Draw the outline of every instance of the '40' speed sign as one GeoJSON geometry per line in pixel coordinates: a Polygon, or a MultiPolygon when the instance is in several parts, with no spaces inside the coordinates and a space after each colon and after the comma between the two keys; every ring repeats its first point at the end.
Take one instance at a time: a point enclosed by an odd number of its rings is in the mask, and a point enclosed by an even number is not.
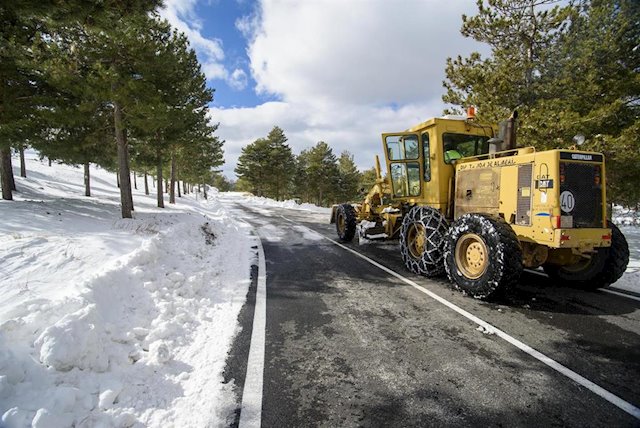
{"type": "Polygon", "coordinates": [[[563,191],[560,196],[560,200],[561,210],[567,213],[568,213],[572,212],[575,206],[575,198],[573,194],[569,191],[563,191]]]}

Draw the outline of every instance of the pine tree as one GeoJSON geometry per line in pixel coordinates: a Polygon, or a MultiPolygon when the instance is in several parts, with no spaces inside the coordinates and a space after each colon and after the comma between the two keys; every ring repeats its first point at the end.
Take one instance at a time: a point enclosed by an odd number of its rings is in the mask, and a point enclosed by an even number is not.
{"type": "Polygon", "coordinates": [[[299,156],[304,158],[306,163],[306,177],[310,191],[312,195],[312,201],[320,206],[326,205],[330,202],[335,200],[340,191],[340,184],[339,180],[340,174],[337,163],[337,160],[330,146],[324,142],[320,141],[313,148],[303,151],[299,156]]]}
{"type": "Polygon", "coordinates": [[[339,191],[337,195],[338,200],[343,201],[348,201],[356,199],[359,193],[359,188],[360,174],[354,162],[353,155],[347,151],[343,151],[338,159],[339,191]]]}
{"type": "Polygon", "coordinates": [[[574,136],[580,136],[586,143],[580,148],[604,152],[607,158],[608,200],[630,206],[640,204],[640,175],[637,166],[640,160],[638,131],[640,114],[640,51],[637,46],[640,39],[640,3],[632,0],[592,0],[551,6],[557,2],[549,0],[489,0],[488,7],[478,0],[478,14],[471,18],[463,17],[462,34],[491,45],[492,55],[484,60],[476,52],[467,57],[447,61],[444,101],[456,106],[477,105],[480,119],[496,121],[508,116],[510,111],[517,108],[520,114],[518,137],[521,145],[532,145],[539,149],[574,147],[574,136]]]}
{"type": "Polygon", "coordinates": [[[269,148],[269,160],[270,160],[267,178],[267,184],[269,191],[269,195],[277,200],[283,199],[291,184],[295,168],[295,160],[290,147],[287,143],[287,138],[281,128],[275,126],[270,132],[267,137],[269,148]]]}
{"type": "MultiPolygon", "coordinates": [[[[476,51],[467,58],[448,59],[446,67],[447,80],[443,83],[446,90],[443,101],[463,108],[469,105],[477,105],[479,118],[495,122],[509,116],[510,112],[517,108],[522,111],[521,117],[526,117],[527,112],[540,98],[545,96],[545,88],[549,81],[548,71],[550,56],[555,44],[565,28],[572,10],[571,6],[561,7],[557,5],[549,8],[558,0],[488,0],[486,7],[484,0],[477,0],[478,14],[471,17],[463,15],[461,33],[465,36],[487,44],[491,47],[491,57],[484,59],[476,51]]],[[[453,109],[452,113],[460,113],[462,109],[453,109]]]]}
{"type": "Polygon", "coordinates": [[[261,138],[256,140],[252,143],[242,148],[241,154],[238,160],[235,172],[239,178],[238,182],[242,189],[249,191],[258,196],[267,196],[267,187],[268,172],[271,167],[270,148],[270,143],[267,139],[261,138]]]}
{"type": "Polygon", "coordinates": [[[42,129],[40,117],[43,107],[48,105],[47,98],[52,99],[51,89],[40,71],[38,58],[34,57],[37,45],[44,40],[52,40],[58,26],[81,22],[95,28],[108,29],[120,16],[145,15],[161,4],[160,0],[123,1],[117,0],[107,0],[99,2],[88,2],[80,0],[70,0],[63,2],[48,0],[35,1],[29,0],[19,0],[11,2],[4,2],[0,9],[0,87],[3,95],[0,99],[0,150],[3,199],[12,199],[11,189],[6,186],[14,180],[10,165],[10,146],[19,147],[26,142],[38,141],[46,130],[42,129]]]}

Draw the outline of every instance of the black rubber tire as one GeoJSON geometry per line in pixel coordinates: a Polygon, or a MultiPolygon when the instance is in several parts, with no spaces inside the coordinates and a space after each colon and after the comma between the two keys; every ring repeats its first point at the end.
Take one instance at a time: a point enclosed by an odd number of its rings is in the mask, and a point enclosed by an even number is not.
{"type": "Polygon", "coordinates": [[[521,246],[514,231],[503,219],[481,214],[466,214],[453,223],[447,236],[444,249],[444,262],[448,277],[456,288],[476,298],[486,298],[503,293],[512,287],[516,285],[523,269],[521,246]],[[456,262],[455,251],[459,240],[464,239],[474,234],[483,242],[486,253],[486,266],[476,279],[465,275],[456,262]]]}
{"type": "Polygon", "coordinates": [[[589,262],[584,264],[583,268],[579,269],[548,264],[543,266],[544,271],[553,279],[561,282],[565,285],[576,288],[587,290],[593,290],[605,287],[617,281],[624,273],[627,267],[629,260],[629,251],[628,244],[624,236],[617,226],[610,222],[611,234],[611,247],[607,248],[599,248],[597,252],[593,255],[589,262]]]}
{"type": "Polygon", "coordinates": [[[628,266],[630,256],[628,243],[619,228],[614,223],[608,223],[612,231],[611,237],[612,239],[611,247],[609,249],[609,254],[605,263],[604,268],[599,277],[599,280],[606,285],[612,284],[622,277],[628,266]]]}
{"type": "Polygon", "coordinates": [[[349,204],[340,204],[336,211],[336,230],[340,241],[347,242],[352,241],[355,235],[357,222],[355,208],[349,204]],[[344,228],[341,230],[342,219],[344,219],[344,228]]]}
{"type": "Polygon", "coordinates": [[[402,258],[405,265],[411,272],[429,277],[444,275],[443,250],[444,240],[449,227],[448,223],[442,214],[436,209],[429,207],[419,207],[414,207],[404,216],[400,232],[400,246],[402,258]],[[411,250],[410,236],[413,232],[418,230],[418,228],[424,230],[425,245],[420,253],[411,250]]]}

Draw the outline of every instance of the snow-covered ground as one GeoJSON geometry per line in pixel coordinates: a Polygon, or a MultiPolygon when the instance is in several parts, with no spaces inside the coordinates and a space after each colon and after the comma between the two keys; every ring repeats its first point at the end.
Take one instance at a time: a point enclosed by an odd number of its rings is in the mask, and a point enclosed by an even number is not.
{"type": "MultiPolygon", "coordinates": [[[[82,169],[38,161],[35,152],[27,155],[28,179],[20,178],[15,168],[18,192],[13,202],[0,201],[0,414],[2,427],[99,427],[156,426],[196,427],[225,425],[233,415],[235,397],[232,383],[224,384],[222,375],[228,350],[238,329],[237,317],[248,292],[250,266],[254,258],[252,230],[225,207],[225,201],[240,201],[266,213],[270,207],[294,208],[313,213],[314,218],[328,220],[330,209],[289,201],[281,202],[240,194],[210,195],[209,201],[190,193],[163,210],[155,207],[155,196],[134,190],[135,220],[120,220],[119,196],[114,174],[92,167],[92,198],[84,197],[82,169]]],[[[640,292],[640,227],[622,226],[631,248],[632,260],[626,275],[614,286],[640,292]]]]}
{"type": "Polygon", "coordinates": [[[135,195],[135,220],[120,220],[119,197],[114,174],[92,167],[93,197],[84,197],[82,169],[61,165],[48,166],[30,152],[27,162],[28,179],[20,178],[15,169],[18,192],[14,202],[0,201],[0,413],[3,427],[128,426],[207,426],[224,424],[235,408],[234,385],[222,383],[226,355],[237,329],[237,317],[248,292],[252,239],[249,226],[233,219],[215,197],[205,201],[190,194],[163,210],[155,208],[155,197],[136,190],[135,195]]]}

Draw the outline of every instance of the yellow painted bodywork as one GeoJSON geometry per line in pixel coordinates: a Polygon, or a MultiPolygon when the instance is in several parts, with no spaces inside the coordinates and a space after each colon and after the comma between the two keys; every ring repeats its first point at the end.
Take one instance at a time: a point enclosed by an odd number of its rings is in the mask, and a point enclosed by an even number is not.
{"type": "MultiPolygon", "coordinates": [[[[602,211],[603,226],[595,228],[554,227],[554,219],[561,216],[560,201],[560,179],[559,175],[560,153],[593,154],[589,152],[554,150],[539,152],[530,147],[457,159],[451,163],[445,162],[444,134],[450,133],[490,138],[496,136],[497,128],[480,124],[472,120],[445,117],[429,119],[403,132],[382,134],[383,150],[385,154],[387,177],[383,178],[376,158],[377,181],[361,204],[354,204],[359,221],[375,222],[377,229],[384,228],[387,238],[397,238],[403,216],[412,206],[429,206],[439,210],[450,222],[467,213],[480,213],[502,218],[511,225],[522,245],[524,266],[538,266],[546,262],[561,264],[575,263],[582,256],[589,257],[596,247],[609,247],[611,231],[606,225],[606,176],[603,163],[586,162],[601,165],[602,211]],[[405,177],[415,172],[416,161],[419,165],[419,185],[410,180],[393,182],[392,164],[404,164],[405,177]],[[403,154],[398,160],[391,147],[387,145],[387,137],[396,141],[403,154]],[[538,180],[553,180],[554,186],[547,188],[537,188],[538,180]],[[406,141],[419,141],[417,159],[414,145],[407,149],[406,141]],[[425,176],[425,156],[427,156],[431,176],[427,180],[425,176]]],[[[583,162],[578,159],[563,162],[583,162]]]]}
{"type": "MultiPolygon", "coordinates": [[[[540,244],[552,248],[574,248],[582,252],[592,251],[594,247],[610,247],[610,239],[603,239],[603,236],[611,236],[604,220],[601,228],[557,228],[552,224],[554,217],[561,216],[559,166],[561,152],[590,154],[586,152],[559,150],[551,150],[537,153],[533,148],[518,149],[512,156],[505,156],[501,153],[485,156],[481,159],[467,158],[461,159],[456,165],[456,202],[454,219],[468,212],[486,213],[504,218],[512,227],[520,241],[540,244]],[[530,199],[529,221],[517,219],[517,196],[530,199]],[[522,166],[532,167],[531,182],[519,187],[518,170],[522,166]],[[538,189],[534,183],[538,180],[551,180],[555,183],[552,188],[538,189]],[[470,203],[466,197],[469,192],[473,195],[478,194],[477,203],[470,203]]],[[[606,201],[606,179],[602,162],[602,201],[606,201]]],[[[602,203],[602,220],[606,218],[606,205],[602,203]]]]}
{"type": "MultiPolygon", "coordinates": [[[[430,150],[430,157],[431,177],[430,181],[421,180],[420,196],[411,197],[394,197],[394,201],[412,204],[431,206],[445,213],[450,203],[449,186],[454,176],[454,166],[444,162],[444,154],[442,148],[442,138],[445,133],[453,133],[493,137],[496,130],[490,126],[478,124],[474,122],[456,119],[438,118],[432,118],[411,128],[403,133],[388,133],[382,134],[383,149],[386,153],[385,137],[393,135],[417,135],[420,139],[420,151],[418,161],[420,165],[420,177],[424,177],[424,154],[422,149],[424,142],[424,136],[428,135],[430,150]]],[[[391,161],[385,152],[388,175],[391,176],[391,161]]]]}

